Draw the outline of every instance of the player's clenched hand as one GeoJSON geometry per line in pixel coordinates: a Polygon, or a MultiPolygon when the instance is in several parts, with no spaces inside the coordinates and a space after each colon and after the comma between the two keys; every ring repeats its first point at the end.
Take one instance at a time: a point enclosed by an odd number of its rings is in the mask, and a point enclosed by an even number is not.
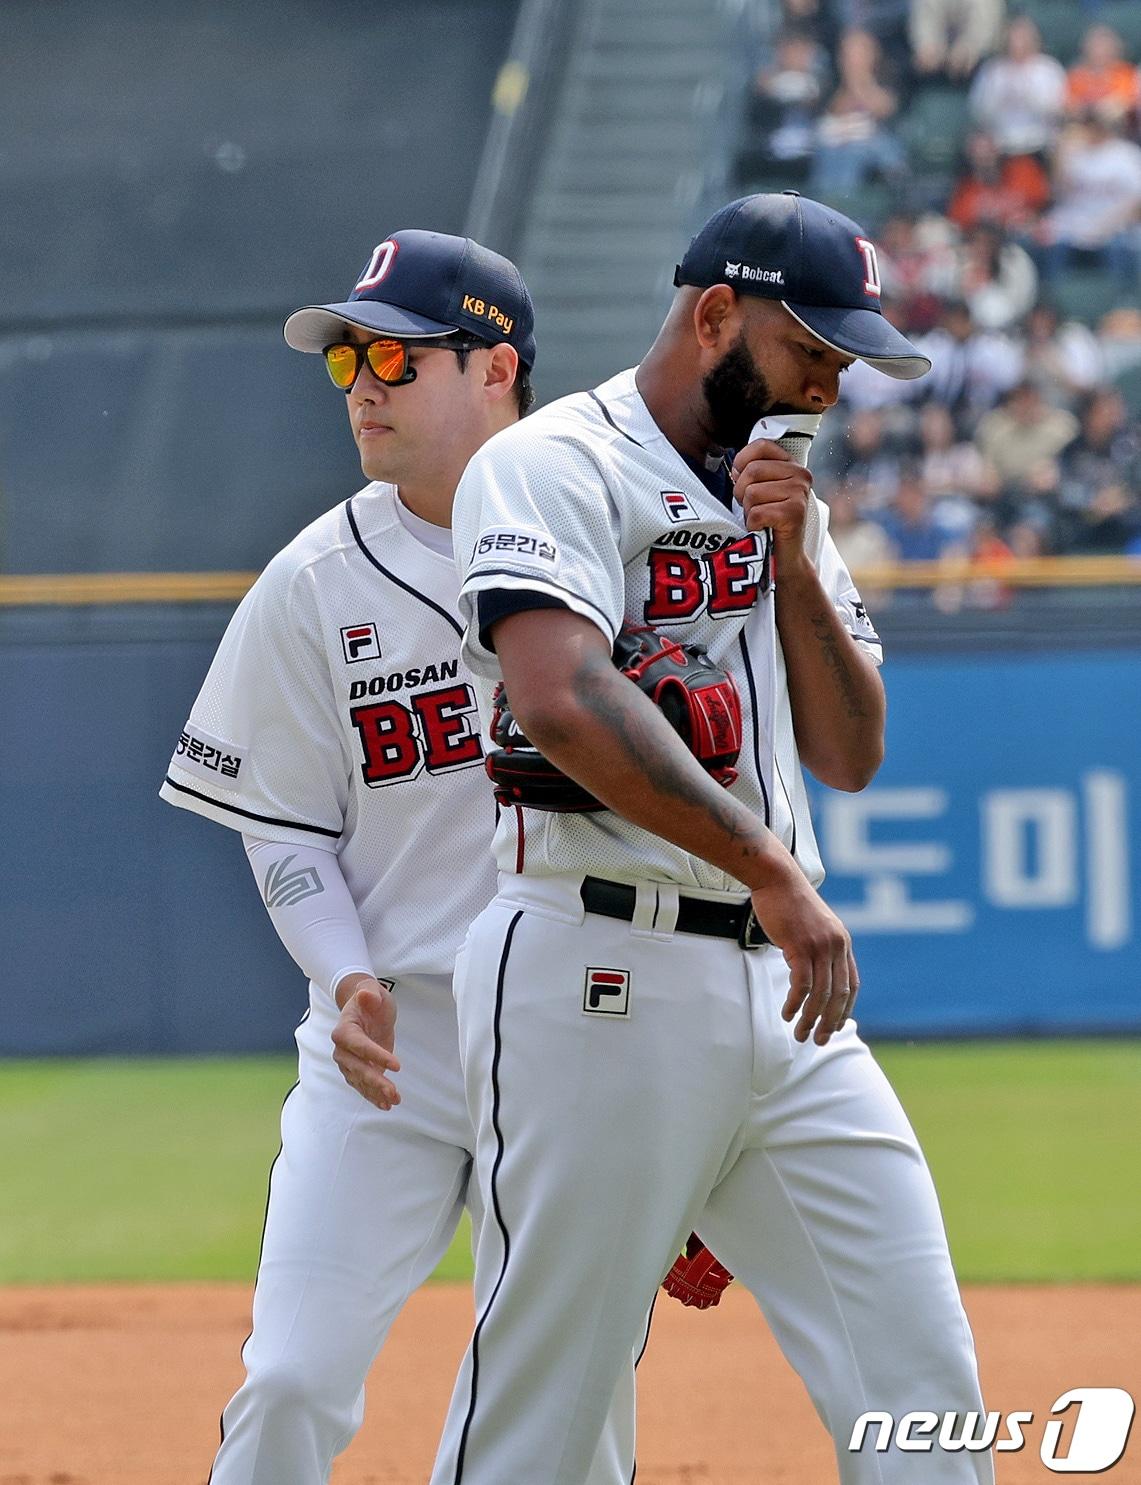
{"type": "Polygon", "coordinates": [[[852,1013],[859,987],[859,977],[848,930],[804,878],[754,890],[752,897],[754,909],[771,942],[781,948],[790,970],[790,989],[781,1013],[786,1022],[799,1015],[793,1034],[802,1043],[814,1032],[814,1041],[823,1047],[852,1013]]]}
{"type": "Polygon", "coordinates": [[[369,975],[349,975],[338,987],[338,998],[345,1000],[340,1016],[332,1033],[333,1057],[346,1081],[368,1101],[384,1111],[401,1102],[400,1095],[389,1074],[399,1071],[400,1064],[393,1052],[396,1020],[396,1003],[391,993],[369,975]]]}
{"type": "Polygon", "coordinates": [[[774,440],[762,439],[748,444],[736,454],[733,464],[734,494],[745,512],[745,523],[748,530],[771,529],[780,548],[799,548],[802,544],[812,480],[808,469],[795,461],[787,450],[774,440]]]}

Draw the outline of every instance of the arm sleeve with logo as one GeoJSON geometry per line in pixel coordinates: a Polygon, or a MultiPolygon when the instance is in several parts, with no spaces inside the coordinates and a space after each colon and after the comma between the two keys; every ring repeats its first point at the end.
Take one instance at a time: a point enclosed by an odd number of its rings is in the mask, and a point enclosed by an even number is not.
{"type": "Polygon", "coordinates": [[[159,795],[169,802],[199,813],[237,830],[254,830],[265,839],[297,843],[338,840],[343,831],[352,767],[336,706],[312,567],[290,559],[290,548],[276,556],[235,611],[180,737],[159,795]]]}
{"type": "Polygon", "coordinates": [[[461,582],[460,609],[466,624],[464,659],[473,670],[485,675],[497,673],[494,658],[481,637],[477,609],[479,593],[538,593],[593,621],[612,645],[624,618],[624,577],[619,545],[619,519],[602,467],[570,438],[533,435],[525,423],[491,441],[468,465],[457,493],[454,517],[455,549],[461,582]]]}
{"type": "Polygon", "coordinates": [[[269,841],[243,833],[245,851],[273,925],[287,951],[309,979],[332,995],[341,979],[351,973],[374,974],[357,910],[340,868],[334,845],[296,844],[269,841]]]}
{"type": "Polygon", "coordinates": [[[827,505],[816,498],[815,502],[820,522],[811,533],[808,544],[810,557],[816,567],[820,580],[844,627],[861,651],[877,666],[882,664],[883,654],[882,644],[869,617],[858,590],[828,530],[830,515],[827,505]]]}

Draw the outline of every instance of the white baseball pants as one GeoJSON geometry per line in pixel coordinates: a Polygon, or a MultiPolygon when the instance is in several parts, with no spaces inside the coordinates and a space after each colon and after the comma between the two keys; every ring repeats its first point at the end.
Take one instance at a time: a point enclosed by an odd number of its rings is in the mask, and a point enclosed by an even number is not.
{"type": "MultiPolygon", "coordinates": [[[[210,1477],[211,1485],[321,1485],[363,1422],[367,1373],[404,1301],[429,1277],[450,1244],[468,1192],[472,1137],[459,1066],[455,1012],[450,980],[439,977],[402,982],[397,991],[401,1105],[385,1113],[374,1108],[344,1082],[332,1059],[330,1036],[338,1011],[327,993],[311,986],[311,1012],[298,1030],[299,1082],[286,1100],[281,1119],[282,1148],[273,1168],[253,1308],[253,1330],[242,1351],[247,1378],[223,1412],[221,1445],[210,1477]]],[[[634,1424],[633,1372],[629,1345],[625,1367],[619,1371],[613,1415],[598,1448],[590,1485],[628,1485],[633,1472],[634,1424]]]]}
{"type": "Polygon", "coordinates": [[[851,1024],[824,1048],[796,1043],[779,1013],[788,987],[784,958],[771,947],[744,953],[733,941],[671,933],[677,894],[642,883],[634,923],[584,913],[577,878],[502,878],[499,897],[474,922],[455,970],[461,1054],[477,1134],[476,1177],[486,1213],[476,1249],[476,1328],[459,1374],[431,1482],[439,1485],[581,1485],[648,1301],[692,1228],[753,1293],[833,1437],[842,1485],[992,1485],[991,1459],[980,1454],[847,1452],[853,1424],[864,1411],[981,1410],[974,1348],[953,1273],[935,1191],[913,1132],[890,1087],[851,1024]]]}

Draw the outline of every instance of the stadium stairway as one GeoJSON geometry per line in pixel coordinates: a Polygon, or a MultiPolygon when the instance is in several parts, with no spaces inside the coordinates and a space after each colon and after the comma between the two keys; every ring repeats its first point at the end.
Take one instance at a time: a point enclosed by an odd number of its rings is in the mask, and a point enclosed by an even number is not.
{"type": "Polygon", "coordinates": [[[534,382],[542,402],[591,384],[637,360],[653,338],[669,298],[673,266],[699,221],[710,137],[724,103],[728,29],[740,8],[730,1],[694,7],[691,0],[584,0],[547,146],[541,162],[518,258],[536,303],[540,349],[534,382]]]}

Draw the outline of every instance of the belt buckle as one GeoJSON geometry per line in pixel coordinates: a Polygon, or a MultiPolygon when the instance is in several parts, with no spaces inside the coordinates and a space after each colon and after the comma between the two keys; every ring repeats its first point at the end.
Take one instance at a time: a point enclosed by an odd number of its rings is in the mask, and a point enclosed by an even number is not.
{"type": "Polygon", "coordinates": [[[742,915],[738,935],[738,943],[740,948],[744,950],[750,950],[758,948],[770,942],[760,923],[751,900],[742,915]]]}

